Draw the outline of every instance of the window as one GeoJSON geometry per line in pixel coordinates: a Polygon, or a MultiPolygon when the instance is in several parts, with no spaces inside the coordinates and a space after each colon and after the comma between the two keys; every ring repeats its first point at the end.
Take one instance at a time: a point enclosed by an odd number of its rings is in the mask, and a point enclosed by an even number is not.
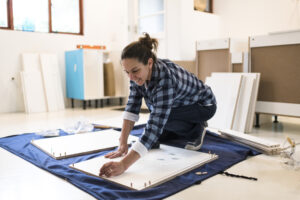
{"type": "Polygon", "coordinates": [[[0,0],[0,28],[7,28],[12,30],[16,30],[36,32],[65,33],[78,34],[83,34],[83,27],[82,0],[0,0]]]}
{"type": "Polygon", "coordinates": [[[30,31],[35,32],[49,32],[49,22],[48,17],[49,19],[48,10],[48,0],[14,0],[11,2],[13,2],[12,6],[13,10],[14,30],[30,31]]]}
{"type": "Polygon", "coordinates": [[[0,27],[8,27],[8,13],[7,10],[8,12],[7,2],[9,1],[5,0],[0,0],[0,27]]]}
{"type": "Polygon", "coordinates": [[[79,5],[79,1],[69,0],[52,0],[52,10],[51,8],[52,14],[51,12],[52,18],[52,31],[55,32],[60,32],[79,33],[80,31],[80,22],[79,5]]]}
{"type": "Polygon", "coordinates": [[[138,13],[139,34],[146,32],[150,34],[162,34],[164,31],[164,0],[139,0],[139,15],[138,13]]]}

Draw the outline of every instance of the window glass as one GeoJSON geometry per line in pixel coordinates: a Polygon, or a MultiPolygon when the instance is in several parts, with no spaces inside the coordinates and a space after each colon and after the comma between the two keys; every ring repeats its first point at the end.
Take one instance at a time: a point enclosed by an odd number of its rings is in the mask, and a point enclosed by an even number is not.
{"type": "Polygon", "coordinates": [[[79,4],[79,0],[52,0],[52,31],[55,32],[63,32],[76,33],[80,33],[80,19],[79,4]]]}
{"type": "Polygon", "coordinates": [[[13,0],[13,9],[14,29],[16,30],[29,31],[44,32],[48,32],[49,30],[48,9],[48,0],[13,0]]]}
{"type": "Polygon", "coordinates": [[[164,9],[164,1],[162,0],[139,0],[139,15],[142,16],[148,15],[151,14],[165,10],[164,9]]]}
{"type": "Polygon", "coordinates": [[[0,0],[0,27],[8,27],[7,9],[7,0],[0,0]]]}
{"type": "Polygon", "coordinates": [[[164,16],[163,14],[159,14],[154,16],[142,18],[139,19],[139,32],[140,34],[144,32],[146,32],[150,34],[156,33],[160,33],[164,31],[164,16]]]}

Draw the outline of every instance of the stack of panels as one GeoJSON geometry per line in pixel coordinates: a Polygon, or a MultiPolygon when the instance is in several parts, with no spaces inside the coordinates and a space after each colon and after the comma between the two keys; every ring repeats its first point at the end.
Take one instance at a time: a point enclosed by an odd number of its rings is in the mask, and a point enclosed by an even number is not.
{"type": "Polygon", "coordinates": [[[54,111],[62,110],[65,107],[60,77],[57,56],[52,54],[23,53],[22,56],[22,71],[20,72],[24,101],[25,109],[26,113],[28,113],[54,111]]]}
{"type": "Polygon", "coordinates": [[[249,135],[245,134],[241,132],[225,129],[224,130],[220,130],[221,135],[226,138],[230,139],[230,140],[238,142],[254,148],[261,152],[268,154],[276,154],[281,151],[281,149],[280,144],[264,139],[249,135]]]}
{"type": "Polygon", "coordinates": [[[216,97],[217,103],[217,111],[214,117],[208,121],[209,127],[215,129],[230,129],[246,133],[251,132],[252,128],[255,111],[256,100],[257,96],[260,74],[256,73],[212,73],[211,77],[207,77],[206,84],[211,87],[212,90],[216,97]]]}

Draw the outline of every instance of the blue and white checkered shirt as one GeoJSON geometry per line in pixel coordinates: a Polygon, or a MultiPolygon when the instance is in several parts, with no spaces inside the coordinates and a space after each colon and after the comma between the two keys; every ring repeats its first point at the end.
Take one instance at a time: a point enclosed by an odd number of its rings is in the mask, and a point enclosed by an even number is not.
{"type": "Polygon", "coordinates": [[[139,144],[134,145],[133,149],[137,151],[141,156],[145,154],[159,138],[162,133],[172,108],[198,103],[203,106],[216,104],[216,101],[211,89],[200,80],[196,76],[170,61],[169,60],[157,59],[157,62],[153,65],[152,70],[151,80],[146,84],[139,86],[134,82],[130,80],[130,93],[127,105],[124,114],[124,118],[133,121],[138,121],[142,100],[143,96],[150,111],[150,116],[144,132],[140,139],[139,144]]]}

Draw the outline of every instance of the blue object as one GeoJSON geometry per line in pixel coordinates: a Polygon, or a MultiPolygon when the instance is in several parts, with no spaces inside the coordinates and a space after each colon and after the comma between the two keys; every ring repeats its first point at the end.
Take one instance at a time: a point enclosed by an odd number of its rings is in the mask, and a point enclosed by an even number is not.
{"type": "MultiPolygon", "coordinates": [[[[237,144],[220,137],[208,130],[201,151],[204,152],[209,152],[217,154],[220,157],[214,161],[175,178],[158,186],[141,191],[135,191],[124,188],[116,184],[107,181],[103,179],[87,175],[69,167],[70,164],[75,163],[89,159],[106,154],[108,151],[86,155],[60,160],[56,160],[46,154],[31,144],[30,141],[34,139],[39,139],[43,137],[32,133],[31,133],[0,138],[0,146],[10,152],[55,175],[62,178],[98,199],[141,199],[145,200],[149,199],[161,199],[167,197],[213,176],[250,156],[258,155],[259,153],[253,149],[237,144]],[[199,176],[194,173],[198,171],[206,171],[207,174],[199,176]]],[[[174,139],[165,144],[184,148],[186,141],[182,139],[174,139]]],[[[143,132],[144,127],[131,131],[132,135],[140,136],[143,132]]],[[[60,135],[65,135],[67,134],[60,130],[60,135]]]]}
{"type": "Polygon", "coordinates": [[[67,97],[69,98],[83,100],[85,99],[84,92],[84,77],[83,50],[81,49],[79,50],[69,51],[65,52],[66,75],[66,87],[67,97]]]}

